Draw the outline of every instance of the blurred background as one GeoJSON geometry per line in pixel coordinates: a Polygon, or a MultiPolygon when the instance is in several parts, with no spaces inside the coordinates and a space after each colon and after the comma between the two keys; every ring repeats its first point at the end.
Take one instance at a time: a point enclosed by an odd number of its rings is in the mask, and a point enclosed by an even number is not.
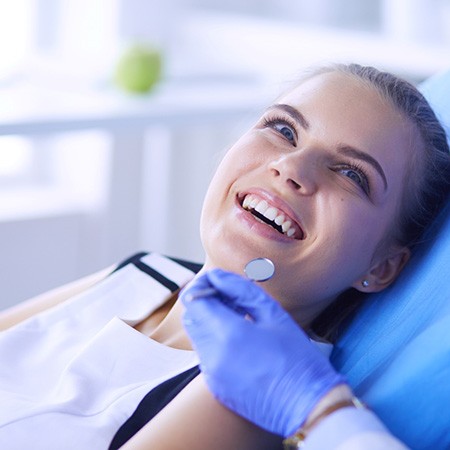
{"type": "Polygon", "coordinates": [[[416,83],[450,66],[450,0],[209,0],[0,0],[0,309],[104,267],[143,249],[202,262],[203,253],[198,235],[198,224],[202,201],[208,182],[221,155],[258,116],[263,108],[307,66],[330,61],[359,62],[392,71],[416,83]],[[130,93],[114,84],[114,74],[121,55],[133,44],[151,45],[162,57],[162,78],[146,93],[130,93]]]}

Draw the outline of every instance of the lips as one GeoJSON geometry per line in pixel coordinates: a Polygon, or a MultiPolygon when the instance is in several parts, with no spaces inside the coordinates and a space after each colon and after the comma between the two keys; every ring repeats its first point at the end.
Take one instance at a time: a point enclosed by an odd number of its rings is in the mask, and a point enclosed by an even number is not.
{"type": "Polygon", "coordinates": [[[288,214],[280,208],[274,205],[268,200],[254,193],[242,195],[240,201],[242,208],[248,211],[256,217],[256,218],[270,226],[285,236],[295,240],[300,240],[304,239],[304,233],[299,223],[288,214]]]}

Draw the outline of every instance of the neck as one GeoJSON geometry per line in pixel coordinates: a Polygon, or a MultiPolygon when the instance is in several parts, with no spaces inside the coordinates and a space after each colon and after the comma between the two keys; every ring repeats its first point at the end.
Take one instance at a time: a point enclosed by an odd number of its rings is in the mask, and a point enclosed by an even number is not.
{"type": "Polygon", "coordinates": [[[181,302],[175,297],[175,302],[170,304],[169,309],[158,322],[147,334],[154,340],[162,344],[175,348],[185,350],[192,350],[191,343],[187,334],[184,329],[182,322],[182,316],[184,308],[181,302]]]}

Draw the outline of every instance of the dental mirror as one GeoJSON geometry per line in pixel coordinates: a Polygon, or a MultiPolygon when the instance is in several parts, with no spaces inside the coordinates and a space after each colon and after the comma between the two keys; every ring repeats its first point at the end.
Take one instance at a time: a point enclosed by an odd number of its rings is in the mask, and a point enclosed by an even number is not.
{"type": "Polygon", "coordinates": [[[266,258],[257,258],[248,262],[245,267],[244,272],[249,279],[253,281],[261,282],[269,280],[273,276],[275,271],[275,267],[273,263],[270,259],[266,258]]]}
{"type": "MultiPolygon", "coordinates": [[[[274,263],[270,259],[266,258],[257,258],[248,262],[244,268],[244,272],[249,280],[259,282],[267,281],[274,275],[275,269],[274,263]]],[[[212,288],[206,288],[195,293],[190,293],[186,295],[186,301],[191,301],[197,298],[201,297],[205,297],[216,294],[216,289],[212,288]]]]}

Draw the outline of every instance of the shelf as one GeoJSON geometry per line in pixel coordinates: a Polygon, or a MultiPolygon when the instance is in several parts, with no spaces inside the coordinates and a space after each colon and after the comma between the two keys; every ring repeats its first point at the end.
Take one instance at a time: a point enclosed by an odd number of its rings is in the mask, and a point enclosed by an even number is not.
{"type": "Polygon", "coordinates": [[[0,90],[0,134],[33,134],[96,128],[113,129],[124,127],[144,127],[157,124],[187,124],[192,121],[205,120],[217,120],[246,114],[255,108],[261,107],[263,99],[254,84],[221,81],[217,83],[209,82],[181,84],[161,83],[152,94],[141,96],[133,96],[124,94],[112,88],[92,89],[58,89],[21,82],[0,90]]]}

